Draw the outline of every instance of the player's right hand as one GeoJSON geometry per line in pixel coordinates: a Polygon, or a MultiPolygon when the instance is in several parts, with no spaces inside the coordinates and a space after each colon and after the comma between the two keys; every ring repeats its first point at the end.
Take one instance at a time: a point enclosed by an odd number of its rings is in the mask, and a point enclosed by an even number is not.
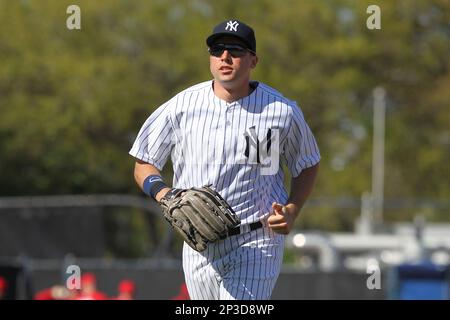
{"type": "Polygon", "coordinates": [[[295,208],[291,208],[289,205],[285,206],[275,202],[272,205],[273,212],[268,218],[267,222],[269,227],[275,232],[281,234],[288,234],[291,230],[294,224],[295,219],[296,215],[295,208]]]}

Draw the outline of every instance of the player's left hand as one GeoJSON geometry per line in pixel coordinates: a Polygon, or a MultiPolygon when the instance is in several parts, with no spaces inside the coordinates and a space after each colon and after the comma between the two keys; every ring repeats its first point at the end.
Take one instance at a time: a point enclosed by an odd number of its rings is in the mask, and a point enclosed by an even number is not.
{"type": "Polygon", "coordinates": [[[267,222],[269,227],[275,232],[281,234],[288,234],[291,230],[294,224],[295,219],[297,215],[297,210],[294,206],[289,204],[285,206],[275,202],[272,205],[273,212],[268,218],[267,222]]]}

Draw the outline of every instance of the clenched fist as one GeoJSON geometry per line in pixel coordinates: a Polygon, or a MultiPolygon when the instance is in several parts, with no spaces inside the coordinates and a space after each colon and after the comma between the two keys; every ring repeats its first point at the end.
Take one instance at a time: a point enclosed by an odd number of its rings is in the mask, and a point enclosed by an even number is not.
{"type": "Polygon", "coordinates": [[[290,204],[284,206],[278,203],[274,202],[272,205],[273,212],[268,218],[267,222],[269,227],[275,232],[281,234],[288,234],[291,230],[294,224],[295,219],[298,213],[297,209],[294,205],[290,204]]]}

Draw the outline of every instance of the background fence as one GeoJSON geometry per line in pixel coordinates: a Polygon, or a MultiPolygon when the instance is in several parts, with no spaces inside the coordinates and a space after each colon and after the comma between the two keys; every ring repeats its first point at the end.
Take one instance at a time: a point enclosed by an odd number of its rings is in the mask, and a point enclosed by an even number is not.
{"type": "MultiPolygon", "coordinates": [[[[119,282],[124,279],[131,279],[137,284],[136,299],[172,299],[180,293],[184,280],[181,264],[181,239],[172,232],[160,214],[159,208],[145,198],[119,195],[86,196],[14,197],[0,199],[0,273],[9,283],[4,299],[33,299],[37,292],[56,285],[64,285],[69,274],[65,271],[70,264],[79,266],[82,272],[91,272],[96,275],[99,289],[111,297],[116,296],[119,282]],[[141,230],[132,224],[135,217],[146,226],[141,230]]],[[[286,251],[283,268],[273,293],[272,299],[376,299],[431,298],[448,299],[448,255],[442,259],[442,254],[448,254],[449,227],[443,224],[439,225],[438,232],[426,232],[428,226],[422,221],[422,225],[402,225],[396,227],[401,233],[367,234],[356,231],[352,233],[334,233],[293,231],[286,239],[286,251]],[[424,250],[416,252],[416,268],[407,265],[408,259],[386,262],[386,256],[396,254],[401,255],[409,247],[408,242],[424,250]],[[379,287],[367,285],[373,273],[367,268],[369,262],[374,263],[379,272],[379,287]],[[432,252],[441,254],[440,266],[430,260],[432,252]],[[420,264],[427,261],[434,267],[421,267],[420,264]]],[[[309,206],[314,207],[319,205],[313,202],[309,206]]]]}

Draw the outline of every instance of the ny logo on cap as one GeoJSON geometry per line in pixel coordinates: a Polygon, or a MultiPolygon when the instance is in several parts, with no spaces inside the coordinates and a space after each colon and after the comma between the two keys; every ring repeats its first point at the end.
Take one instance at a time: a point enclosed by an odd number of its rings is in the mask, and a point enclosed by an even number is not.
{"type": "Polygon", "coordinates": [[[239,24],[237,21],[230,21],[232,20],[228,21],[226,26],[225,29],[225,30],[230,31],[235,31],[236,33],[237,29],[237,28],[239,24]]]}

